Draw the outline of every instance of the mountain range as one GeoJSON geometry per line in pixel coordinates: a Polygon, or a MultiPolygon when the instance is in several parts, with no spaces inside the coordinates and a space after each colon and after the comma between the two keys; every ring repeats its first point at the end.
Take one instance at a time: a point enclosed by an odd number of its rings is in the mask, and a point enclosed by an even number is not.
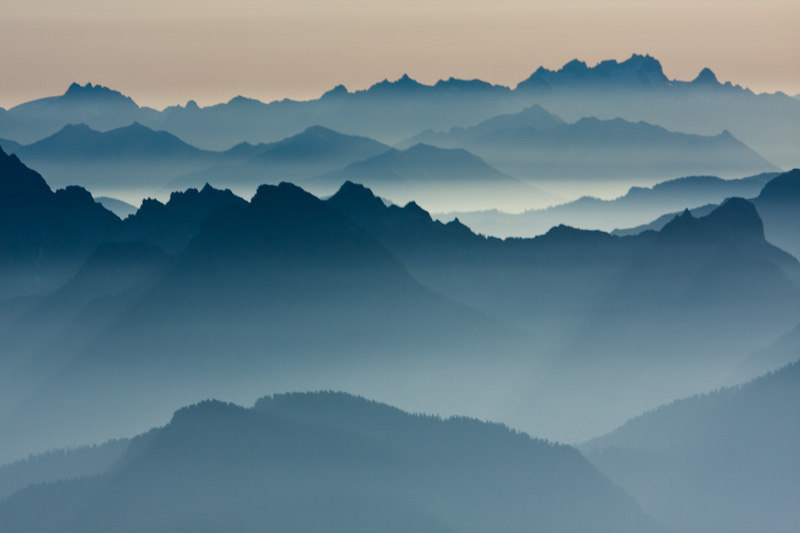
{"type": "MultiPolygon", "coordinates": [[[[800,257],[800,240],[798,240],[798,229],[800,229],[800,219],[798,215],[800,207],[800,170],[796,169],[789,172],[784,173],[765,183],[758,193],[751,201],[758,211],[764,223],[766,236],[769,241],[792,254],[796,257],[800,257]]],[[[664,215],[649,223],[633,228],[615,231],[616,235],[633,235],[648,230],[659,230],[678,213],[664,215]]],[[[709,214],[717,205],[705,205],[691,211],[701,215],[709,214]]]]}
{"type": "Polygon", "coordinates": [[[252,409],[217,401],[207,401],[177,410],[168,424],[130,440],[121,458],[99,475],[32,486],[0,502],[0,527],[6,530],[93,530],[200,531],[266,529],[314,531],[483,531],[497,527],[505,531],[523,531],[533,527],[556,531],[645,531],[656,527],[643,516],[632,499],[606,479],[573,448],[537,440],[495,424],[464,418],[443,419],[406,413],[398,409],[343,393],[282,394],[261,398],[252,409]]]}
{"type": "MultiPolygon", "coordinates": [[[[744,359],[800,324],[799,266],[796,260],[764,240],[764,226],[752,202],[731,199],[705,217],[679,216],[660,231],[625,238],[558,225],[537,239],[498,239],[479,236],[458,221],[442,225],[416,204],[388,205],[365,187],[348,183],[325,202],[293,185],[261,186],[250,202],[211,187],[174,194],[167,204],[150,201],[123,222],[83,193],[87,212],[69,220],[97,220],[83,236],[102,235],[80,250],[83,258],[48,291],[12,284],[24,298],[0,301],[0,337],[10,349],[3,361],[0,426],[4,435],[2,457],[129,434],[157,425],[165,406],[173,409],[212,395],[245,401],[268,385],[304,390],[333,387],[365,394],[412,410],[425,408],[446,414],[458,408],[572,442],[607,431],[643,409],[722,384],[744,359]],[[529,408],[546,403],[550,410],[529,408]]],[[[3,173],[3,181],[17,183],[5,198],[22,214],[45,212],[54,194],[39,176],[11,156],[4,159],[16,173],[3,173]]],[[[16,238],[38,234],[21,214],[9,231],[16,238]]],[[[70,257],[72,241],[53,236],[53,258],[70,257]]],[[[40,241],[30,240],[34,255],[40,241]]]]}
{"type": "Polygon", "coordinates": [[[381,194],[401,202],[415,200],[437,210],[501,207],[514,210],[556,204],[560,198],[547,190],[560,190],[574,182],[629,182],[634,176],[643,183],[669,176],[708,172],[739,175],[776,168],[729,134],[710,137],[674,133],[649,124],[585,119],[569,125],[535,105],[520,113],[500,115],[471,128],[415,136],[421,141],[401,151],[367,137],[346,135],[318,125],[274,143],[253,145],[243,142],[223,152],[200,150],[165,131],[155,131],[138,123],[104,132],[95,131],[86,125],[68,125],[52,136],[13,150],[23,162],[44,172],[54,186],[61,187],[77,183],[105,195],[129,197],[208,183],[250,196],[259,184],[292,180],[320,195],[332,194],[344,180],[364,182],[381,194]]]}
{"type": "Polygon", "coordinates": [[[392,145],[428,129],[445,131],[458,126],[466,128],[498,115],[518,112],[537,103],[571,123],[588,116],[605,120],[621,118],[631,122],[644,121],[677,132],[714,136],[726,130],[782,169],[797,166],[796,146],[800,143],[800,102],[781,93],[757,95],[736,85],[719,83],[708,68],[690,82],[667,79],[657,59],[635,54],[626,61],[605,61],[591,68],[576,59],[555,72],[540,68],[513,90],[478,80],[445,80],[428,87],[405,76],[393,82],[385,80],[363,91],[350,92],[340,85],[316,99],[303,102],[284,100],[267,103],[238,96],[226,103],[203,108],[191,101],[184,106],[173,106],[160,111],[140,107],[122,94],[98,85],[71,85],[64,95],[30,102],[0,113],[0,136],[26,145],[56,132],[68,124],[84,122],[102,132],[138,121],[154,129],[167,131],[202,149],[223,150],[246,140],[251,143],[274,142],[318,124],[346,134],[370,137],[392,145]]]}
{"type": "Polygon", "coordinates": [[[575,227],[608,231],[620,236],[640,233],[646,229],[659,230],[686,208],[691,208],[693,214],[703,216],[710,213],[711,209],[696,211],[696,207],[717,204],[730,197],[755,198],[767,183],[780,173],[763,173],[758,175],[737,179],[724,179],[714,176],[691,176],[663,181],[651,187],[631,187],[626,194],[612,200],[605,200],[590,196],[585,196],[573,201],[552,206],[545,209],[529,210],[517,214],[494,210],[443,213],[434,215],[445,221],[457,218],[479,233],[500,237],[530,237],[542,234],[556,225],[563,224],[575,227]],[[635,229],[630,227],[645,221],[650,221],[658,216],[658,222],[643,224],[635,229]],[[616,228],[632,228],[622,230],[616,228]]]}
{"type": "Polygon", "coordinates": [[[503,120],[490,120],[471,128],[457,130],[450,134],[432,133],[415,136],[414,141],[449,147],[456,146],[469,150],[503,171],[520,178],[535,181],[554,181],[565,178],[591,180],[608,179],[622,180],[636,178],[640,181],[685,175],[715,173],[727,176],[779,170],[726,131],[716,136],[702,136],[677,133],[643,122],[633,123],[622,119],[606,120],[583,118],[572,124],[554,122],[552,118],[539,116],[543,110],[533,113],[528,109],[515,116],[505,116],[503,120]]]}

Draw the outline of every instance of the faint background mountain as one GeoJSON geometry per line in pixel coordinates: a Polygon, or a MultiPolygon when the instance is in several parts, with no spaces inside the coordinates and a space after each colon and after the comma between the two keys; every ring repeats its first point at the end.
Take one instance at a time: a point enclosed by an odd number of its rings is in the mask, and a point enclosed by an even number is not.
{"type": "Polygon", "coordinates": [[[99,203],[123,220],[129,216],[136,213],[138,209],[137,207],[121,200],[115,198],[105,197],[96,197],[95,201],[99,203]]]}
{"type": "Polygon", "coordinates": [[[1,130],[14,132],[9,136],[25,144],[29,144],[54,134],[66,125],[85,123],[94,129],[103,131],[121,127],[136,121],[145,121],[157,117],[159,113],[152,109],[138,106],[132,99],[119,92],[100,85],[87,84],[83,86],[73,82],[63,95],[44,98],[21,104],[8,110],[2,118],[1,130]]]}
{"type": "Polygon", "coordinates": [[[346,181],[353,181],[367,185],[379,195],[404,203],[412,200],[432,208],[456,205],[486,205],[530,202],[532,198],[542,201],[553,197],[533,186],[525,184],[500,172],[478,157],[463,149],[445,149],[422,144],[417,144],[404,150],[391,150],[362,161],[355,162],[339,170],[332,171],[303,183],[309,190],[321,196],[333,194],[346,181]]]}
{"type": "Polygon", "coordinates": [[[635,418],[609,434],[592,440],[580,446],[589,459],[604,473],[634,496],[644,510],[671,529],[683,531],[723,532],[746,531],[792,531],[800,519],[800,514],[795,503],[800,496],[800,461],[796,452],[800,443],[800,420],[797,415],[797,406],[800,401],[800,364],[795,363],[743,385],[677,401],[635,418]]]}
{"type": "Polygon", "coordinates": [[[681,175],[698,175],[709,174],[726,176],[751,174],[779,169],[735,138],[727,130],[716,136],[687,135],[642,122],[634,123],[622,119],[606,120],[583,118],[572,124],[546,124],[544,128],[537,126],[518,126],[529,121],[523,116],[516,120],[491,122],[452,134],[435,134],[418,136],[424,141],[445,146],[459,146],[471,151],[506,173],[516,177],[534,182],[549,182],[561,179],[597,180],[604,179],[622,180],[636,178],[639,183],[681,175]]]}
{"type": "Polygon", "coordinates": [[[216,154],[198,149],[185,143],[173,135],[163,131],[154,131],[138,123],[105,132],[96,131],[84,124],[66,126],[57,133],[45,139],[18,149],[17,154],[23,162],[44,172],[53,185],[59,187],[78,184],[94,189],[116,190],[158,188],[174,177],[210,165],[216,154]]]}
{"type": "Polygon", "coordinates": [[[252,187],[262,184],[274,184],[289,180],[300,182],[326,172],[341,168],[354,162],[364,160],[390,150],[389,146],[365,137],[345,135],[321,126],[312,126],[297,134],[274,143],[254,146],[239,145],[220,155],[220,161],[211,167],[174,180],[171,184],[175,186],[197,185],[208,182],[218,186],[239,186],[246,185],[252,187]]]}
{"type": "Polygon", "coordinates": [[[580,228],[610,231],[616,235],[636,234],[647,229],[659,230],[676,215],[688,207],[693,208],[713,203],[717,204],[727,198],[735,196],[749,198],[757,196],[768,181],[776,177],[780,173],[764,173],[746,178],[727,180],[712,176],[691,176],[664,181],[651,187],[631,187],[625,195],[613,200],[604,200],[588,196],[574,201],[539,210],[530,210],[517,214],[496,210],[444,213],[435,216],[445,221],[457,218],[475,231],[488,235],[500,237],[530,237],[542,234],[553,227],[562,224],[580,228]],[[619,230],[615,228],[626,228],[645,221],[649,222],[635,229],[619,230]],[[654,218],[665,212],[657,221],[650,223],[654,218]]]}

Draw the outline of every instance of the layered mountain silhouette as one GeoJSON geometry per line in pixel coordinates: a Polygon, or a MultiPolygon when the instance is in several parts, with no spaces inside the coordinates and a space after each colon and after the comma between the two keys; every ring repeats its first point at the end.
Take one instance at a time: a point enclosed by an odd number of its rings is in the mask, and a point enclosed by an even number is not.
{"type": "Polygon", "coordinates": [[[137,121],[154,129],[168,131],[193,145],[207,149],[222,150],[246,140],[251,143],[274,142],[317,124],[348,134],[371,137],[387,143],[397,143],[427,129],[445,131],[458,126],[466,128],[498,115],[517,112],[537,103],[571,123],[591,115],[605,120],[620,117],[632,122],[645,121],[675,131],[714,135],[725,129],[777,165],[788,169],[798,165],[795,148],[800,141],[800,102],[781,93],[760,96],[729,82],[719,83],[711,70],[705,69],[691,82],[667,79],[657,59],[636,54],[625,61],[605,61],[591,67],[576,59],[555,72],[541,68],[513,90],[478,80],[444,80],[429,86],[405,76],[395,81],[384,80],[363,91],[350,92],[341,84],[317,99],[303,102],[284,100],[267,103],[239,96],[223,104],[202,108],[193,102],[159,111],[139,107],[121,94],[96,85],[72,85],[64,95],[30,102],[0,113],[0,136],[28,144],[55,133],[67,124],[84,122],[96,129],[105,130],[121,127],[137,121]]]}
{"type": "Polygon", "coordinates": [[[569,90],[629,89],[638,88],[647,90],[656,89],[664,89],[670,86],[671,82],[664,74],[659,61],[648,55],[633,54],[631,58],[621,63],[614,60],[603,61],[591,68],[584,62],[576,59],[569,62],[556,72],[541,67],[528,78],[517,85],[517,90],[540,91],[550,92],[556,89],[569,90]]]}
{"type": "Polygon", "coordinates": [[[469,185],[477,183],[498,187],[511,183],[513,179],[501,173],[465,150],[457,149],[443,149],[423,144],[417,144],[405,150],[390,150],[363,161],[352,163],[340,170],[327,173],[317,180],[321,183],[337,186],[348,178],[369,186],[394,185],[435,186],[455,183],[469,185]]]}
{"type": "Polygon", "coordinates": [[[216,154],[190,146],[173,135],[164,131],[154,131],[138,123],[105,132],[96,131],[84,124],[66,126],[56,134],[17,150],[18,157],[28,165],[40,169],[55,186],[63,186],[78,183],[88,187],[121,190],[160,186],[176,176],[206,167],[211,164],[216,154]]]}
{"type": "Polygon", "coordinates": [[[494,528],[512,531],[542,528],[552,531],[642,531],[653,527],[627,495],[599,474],[575,449],[534,439],[501,426],[464,418],[445,419],[408,414],[395,408],[340,393],[284,394],[260,399],[252,409],[209,400],[177,411],[168,425],[133,439],[121,460],[104,475],[26,488],[0,504],[0,523],[4,529],[30,528],[45,531],[69,529],[114,531],[131,528],[152,531],[183,529],[240,531],[253,528],[313,531],[386,530],[398,531],[481,531],[494,528]]]}
{"type": "Polygon", "coordinates": [[[463,149],[445,149],[418,143],[404,150],[390,150],[363,161],[353,163],[339,170],[328,172],[304,183],[310,190],[322,195],[334,193],[344,181],[354,181],[368,186],[382,196],[401,202],[416,201],[425,205],[444,206],[455,204],[455,194],[460,205],[482,205],[507,202],[517,198],[537,197],[540,201],[550,195],[523,183],[500,172],[478,157],[463,149]]]}
{"type": "Polygon", "coordinates": [[[314,177],[326,172],[344,167],[354,162],[364,160],[390,150],[390,147],[369,138],[342,134],[320,126],[312,126],[300,133],[277,142],[264,145],[239,145],[221,154],[221,162],[212,167],[175,181],[176,184],[195,184],[199,181],[209,181],[216,184],[276,184],[285,180],[302,181],[314,177]]]}
{"type": "Polygon", "coordinates": [[[432,134],[420,137],[427,142],[466,148],[512,176],[533,180],[568,178],[598,179],[611,178],[663,179],[679,175],[746,175],[778,169],[731,135],[727,130],[717,136],[702,136],[677,133],[643,122],[633,123],[622,119],[606,120],[583,118],[572,124],[552,124],[546,120],[542,128],[534,120],[532,125],[525,125],[529,111],[524,111],[519,118],[487,123],[462,131],[456,131],[448,135],[432,134]]]}
{"type": "MultiPolygon", "coordinates": [[[[551,361],[530,361],[531,401],[554,401],[565,385],[570,392],[563,405],[595,404],[602,395],[610,413],[625,411],[633,396],[653,407],[678,395],[719,386],[742,359],[792,328],[800,317],[797,260],[764,240],[763,226],[753,205],[741,199],[730,200],[706,217],[679,216],[659,233],[649,232],[622,239],[599,231],[584,231],[559,225],[537,239],[495,239],[478,237],[456,220],[446,225],[434,220],[416,205],[386,206],[366,190],[350,183],[328,201],[387,245],[420,281],[447,296],[483,310],[500,320],[533,330],[551,361]]],[[[537,413],[539,427],[564,422],[559,416],[537,413]]],[[[581,427],[603,427],[597,411],[581,420],[581,427]]]]}
{"type": "Polygon", "coordinates": [[[85,123],[98,130],[107,130],[121,127],[137,120],[147,122],[148,118],[157,116],[157,111],[138,106],[132,99],[119,92],[100,85],[72,83],[63,95],[30,101],[9,109],[7,114],[10,124],[4,123],[2,129],[9,128],[17,134],[11,137],[25,144],[37,141],[53,134],[67,125],[85,123]]]}
{"type": "Polygon", "coordinates": [[[500,131],[531,128],[541,130],[547,130],[564,124],[563,120],[559,117],[550,113],[538,105],[533,105],[517,113],[499,115],[486,120],[477,125],[469,127],[455,127],[446,132],[439,132],[429,129],[401,143],[400,146],[412,146],[419,143],[424,143],[447,148],[456,148],[464,145],[475,139],[500,131]]]}
{"type": "Polygon", "coordinates": [[[623,118],[629,121],[643,121],[659,125],[673,131],[690,132],[706,135],[714,135],[725,129],[779,167],[788,168],[797,166],[797,158],[790,146],[800,141],[800,129],[797,125],[800,112],[797,101],[779,93],[766,98],[729,82],[719,83],[711,70],[705,67],[692,82],[667,79],[659,62],[650,56],[635,54],[626,61],[603,61],[593,67],[575,59],[556,71],[540,68],[528,79],[518,85],[514,93],[527,92],[531,99],[568,121],[576,121],[583,117],[594,116],[603,119],[623,118]],[[783,115],[778,121],[771,122],[766,116],[783,115]]]}
{"type": "MultiPolygon", "coordinates": [[[[778,175],[768,181],[760,191],[751,199],[764,223],[765,234],[768,241],[800,258],[800,245],[797,238],[800,221],[798,217],[800,202],[798,192],[800,185],[800,170],[796,169],[789,172],[778,175]]],[[[671,213],[660,217],[647,224],[614,232],[619,235],[633,235],[648,230],[659,230],[678,213],[671,213]]],[[[716,208],[716,205],[707,205],[691,211],[699,215],[706,215],[716,208]]],[[[761,177],[772,176],[772,174],[766,174],[761,177]]],[[[754,179],[759,180],[757,175],[754,179]]]]}
{"type": "MultiPolygon", "coordinates": [[[[403,371],[431,364],[434,375],[445,370],[447,361],[458,356],[461,365],[485,364],[477,358],[491,346],[512,347],[519,339],[478,312],[455,303],[420,285],[376,239],[315,197],[290,184],[260,187],[250,204],[211,188],[175,195],[166,206],[145,206],[123,223],[123,229],[135,229],[138,222],[167,230],[163,243],[180,243],[187,222],[199,212],[180,208],[184,200],[199,203],[206,196],[231,200],[208,214],[175,263],[153,283],[141,283],[136,290],[111,297],[93,306],[106,312],[67,313],[70,332],[48,331],[48,321],[13,328],[10,339],[27,339],[34,330],[37,338],[56,339],[69,335],[54,358],[51,344],[37,344],[23,360],[27,378],[16,381],[26,400],[3,423],[10,431],[30,416],[51,417],[55,397],[61,406],[71,405],[76,416],[65,416],[31,432],[5,441],[8,450],[25,440],[71,434],[79,428],[100,438],[118,423],[129,424],[116,416],[123,411],[153,421],[158,403],[190,398],[210,386],[245,391],[270,379],[336,380],[342,384],[353,366],[374,375],[376,384],[390,382],[391,369],[402,360],[403,371]],[[142,408],[140,379],[147,379],[151,408],[142,408]],[[116,400],[100,404],[93,402],[100,390],[112,391],[116,400]],[[167,377],[178,373],[186,382],[179,392],[167,377]]],[[[157,241],[157,235],[143,231],[147,241],[157,241]]],[[[53,301],[44,301],[40,307],[53,308],[53,301]]]]}
{"type": "MultiPolygon", "coordinates": [[[[114,261],[100,261],[109,277],[77,275],[62,291],[31,300],[5,301],[0,307],[4,345],[15,346],[3,377],[5,456],[106,438],[153,426],[162,406],[187,404],[210,391],[246,396],[266,384],[296,383],[299,388],[359,385],[359,392],[381,391],[391,400],[448,413],[454,403],[487,417],[498,415],[523,428],[535,428],[562,439],[576,440],[607,430],[644,408],[718,385],[750,354],[800,323],[797,261],[764,241],[762,223],[752,203],[732,199],[704,218],[679,217],[662,230],[625,238],[560,226],[535,239],[496,239],[479,236],[457,221],[442,225],[416,204],[388,205],[366,188],[349,183],[325,202],[292,185],[263,186],[249,203],[211,187],[174,195],[166,206],[153,202],[122,223],[87,196],[87,204],[113,218],[116,229],[104,242],[123,241],[124,229],[133,233],[114,261]],[[163,270],[140,270],[154,244],[169,248],[163,270]],[[491,400],[498,386],[507,392],[508,401],[491,400]],[[542,401],[554,407],[548,411],[529,409],[542,401]],[[145,402],[140,382],[149,383],[145,402]],[[97,394],[109,400],[98,405],[97,394]],[[44,421],[30,429],[30,420],[44,421]]],[[[85,254],[109,254],[98,238],[85,254]]],[[[40,176],[31,173],[25,186],[45,186],[40,176]]],[[[24,212],[36,212],[42,206],[29,202],[24,212]]]]}
{"type": "Polygon", "coordinates": [[[635,418],[607,435],[592,440],[581,446],[587,457],[607,475],[633,495],[646,511],[670,529],[685,531],[792,531],[800,519],[795,503],[800,495],[800,464],[796,452],[800,442],[800,421],[797,416],[797,406],[800,401],[800,364],[793,363],[775,372],[742,385],[680,400],[635,418]]]}
{"type": "Polygon", "coordinates": [[[217,208],[234,203],[247,203],[227,190],[223,191],[207,186],[200,191],[190,189],[182,193],[174,193],[165,205],[154,199],[147,199],[138,211],[123,221],[92,198],[91,194],[81,187],[72,186],[53,192],[41,176],[24,165],[16,156],[0,152],[0,203],[3,212],[0,216],[0,267],[4,281],[0,294],[5,297],[53,292],[73,276],[102,243],[127,242],[159,246],[171,254],[180,253],[199,229],[201,221],[217,208]]]}
{"type": "Polygon", "coordinates": [[[516,214],[507,213],[496,210],[446,213],[439,216],[444,220],[457,218],[474,230],[489,235],[501,237],[529,237],[544,233],[554,226],[562,224],[589,229],[612,230],[615,235],[634,235],[648,229],[659,230],[687,207],[692,207],[693,215],[700,216],[710,213],[712,206],[704,211],[695,211],[695,207],[718,203],[729,197],[753,198],[758,195],[766,183],[780,174],[765,173],[741,179],[725,180],[712,176],[692,176],[665,181],[650,187],[631,187],[626,194],[613,200],[604,200],[589,196],[545,209],[531,210],[516,214]],[[627,228],[643,221],[651,221],[653,217],[665,212],[669,213],[647,224],[624,230],[616,230],[616,228],[627,228]]]}

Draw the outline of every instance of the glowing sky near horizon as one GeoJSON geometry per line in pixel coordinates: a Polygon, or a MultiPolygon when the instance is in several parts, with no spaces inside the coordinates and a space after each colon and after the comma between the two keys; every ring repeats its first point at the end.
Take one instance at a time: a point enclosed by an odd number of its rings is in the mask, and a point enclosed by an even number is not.
{"type": "Polygon", "coordinates": [[[731,81],[760,92],[800,93],[800,0],[491,0],[334,0],[0,0],[0,106],[5,108],[40,97],[62,94],[71,82],[103,84],[133,97],[139,104],[159,108],[193,99],[206,106],[242,95],[266,101],[283,98],[310,99],[341,83],[351,90],[365,88],[383,79],[397,79],[404,73],[426,84],[445,78],[476,78],[513,87],[540,66],[556,69],[575,57],[592,65],[604,59],[626,60],[633,53],[647,53],[659,59],[668,78],[691,80],[704,67],[710,67],[721,81],[731,81]]]}

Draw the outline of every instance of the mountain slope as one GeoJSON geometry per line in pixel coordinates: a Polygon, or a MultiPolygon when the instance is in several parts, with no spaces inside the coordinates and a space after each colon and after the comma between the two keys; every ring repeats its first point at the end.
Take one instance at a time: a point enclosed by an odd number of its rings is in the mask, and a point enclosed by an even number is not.
{"type": "Polygon", "coordinates": [[[366,189],[349,184],[328,201],[384,243],[421,282],[455,300],[464,302],[503,321],[534,332],[535,341],[528,350],[533,356],[515,370],[527,384],[518,405],[547,403],[551,409],[521,412],[509,409],[532,425],[565,439],[586,438],[588,427],[600,432],[634,415],[633,405],[656,406],[675,397],[720,386],[745,357],[797,324],[800,319],[800,265],[790,256],[765,241],[761,222],[751,203],[733,199],[706,218],[681,217],[660,233],[647,232],[632,238],[619,238],[597,231],[583,231],[561,226],[536,239],[496,239],[479,237],[456,220],[446,225],[435,221],[415,204],[386,207],[366,189]]]}
{"type": "MultiPolygon", "coordinates": [[[[407,400],[406,388],[418,371],[441,377],[456,360],[467,375],[452,386],[454,390],[472,389],[477,398],[489,388],[488,380],[480,384],[470,368],[489,365],[483,356],[490,347],[514,353],[519,334],[420,285],[380,243],[325,203],[295,186],[262,186],[250,203],[235,202],[212,211],[177,260],[177,264],[134,301],[114,299],[124,308],[92,342],[71,355],[57,374],[50,374],[47,384],[29,390],[25,404],[2,422],[6,450],[39,449],[74,443],[75,434],[90,435],[97,440],[156,421],[160,409],[212,391],[245,397],[266,383],[294,383],[342,386],[356,382],[362,391],[376,387],[407,400]],[[69,406],[72,414],[52,421],[54,405],[69,406]],[[23,430],[29,417],[50,422],[23,430]],[[109,401],[97,404],[97,395],[109,394],[109,401]],[[149,383],[147,391],[141,390],[141,379],[149,383]],[[131,418],[121,419],[117,414],[128,413],[131,418]]],[[[54,357],[48,349],[27,359],[31,368],[54,357]]],[[[416,398],[432,397],[428,388],[416,398]]]]}
{"type": "Polygon", "coordinates": [[[645,531],[650,526],[627,496],[597,473],[573,448],[541,442],[499,426],[468,419],[447,419],[409,415],[399,410],[343,394],[286,394],[260,400],[254,410],[211,400],[177,411],[165,427],[132,441],[118,468],[104,476],[26,489],[0,504],[0,522],[4,529],[59,529],[115,531],[128,528],[151,531],[190,529],[195,531],[268,529],[314,531],[481,531],[496,528],[511,532],[542,528],[551,531],[645,531]],[[390,431],[384,438],[369,438],[377,425],[390,431]],[[45,506],[48,514],[34,511],[45,506]],[[352,422],[336,425],[336,419],[352,422]]]}
{"type": "Polygon", "coordinates": [[[764,221],[766,236],[769,241],[792,254],[796,257],[800,257],[800,169],[795,169],[775,178],[767,184],[753,202],[764,221]]]}
{"type": "Polygon", "coordinates": [[[796,504],[800,494],[800,463],[796,451],[800,445],[800,364],[795,363],[743,385],[681,400],[635,418],[616,430],[581,446],[591,461],[634,496],[644,509],[670,528],[683,531],[793,531],[800,520],[796,504]]]}
{"type": "Polygon", "coordinates": [[[0,150],[0,278],[0,298],[33,293],[46,293],[57,287],[74,274],[99,243],[107,239],[119,229],[120,219],[95,202],[87,191],[79,187],[70,187],[53,192],[41,176],[26,166],[14,155],[9,156],[0,150]]]}

